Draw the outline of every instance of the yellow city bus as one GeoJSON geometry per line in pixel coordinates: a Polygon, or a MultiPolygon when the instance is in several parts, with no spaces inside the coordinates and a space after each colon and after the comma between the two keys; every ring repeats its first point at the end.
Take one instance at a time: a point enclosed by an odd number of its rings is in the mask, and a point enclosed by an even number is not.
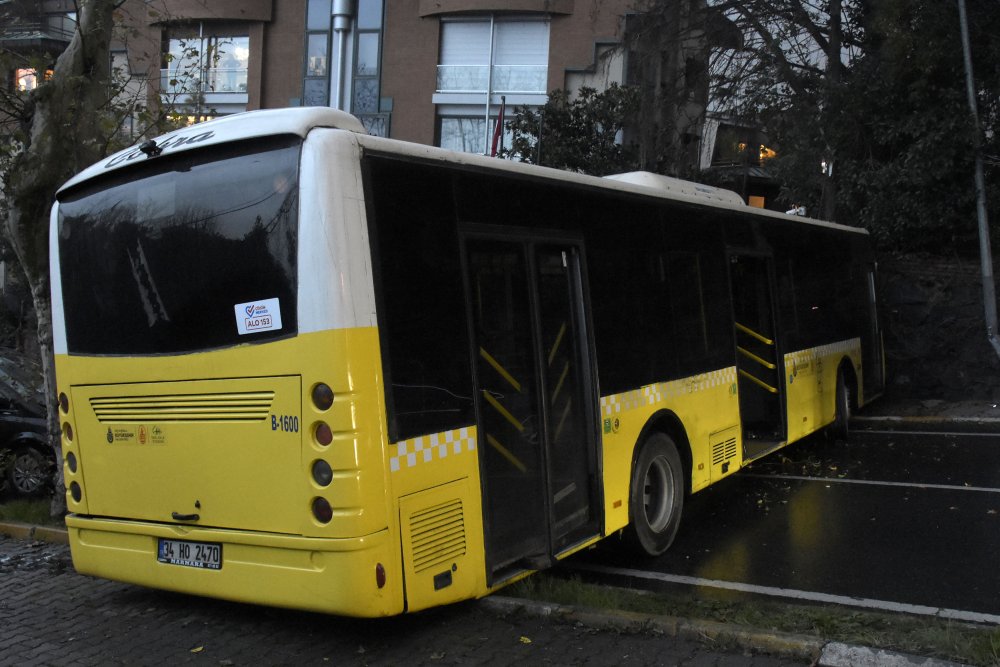
{"type": "Polygon", "coordinates": [[[884,385],[872,254],[864,231],[748,208],[734,193],[643,173],[603,179],[369,136],[354,117],[326,108],[253,111],[193,126],[108,158],[72,179],[59,191],[51,220],[53,323],[70,541],[74,565],[80,573],[192,594],[356,616],[393,615],[480,596],[615,534],[643,554],[662,554],[677,531],[684,499],[770,452],[827,426],[845,429],[850,410],[874,398],[884,385]]]}

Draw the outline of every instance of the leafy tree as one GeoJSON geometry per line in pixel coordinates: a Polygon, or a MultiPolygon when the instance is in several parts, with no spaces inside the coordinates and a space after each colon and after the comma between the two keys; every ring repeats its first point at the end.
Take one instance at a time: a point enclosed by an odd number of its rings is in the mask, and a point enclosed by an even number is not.
{"type": "MultiPolygon", "coordinates": [[[[841,208],[850,213],[850,221],[871,230],[882,247],[894,250],[975,253],[977,234],[973,178],[973,128],[965,92],[958,15],[955,3],[924,0],[881,2],[868,13],[866,53],[856,66],[851,87],[844,90],[843,112],[837,126],[845,151],[841,166],[842,179],[841,208]]],[[[970,30],[979,95],[980,119],[984,126],[986,154],[1000,154],[1000,120],[996,111],[1000,108],[1000,46],[994,36],[1000,31],[1000,10],[987,0],[968,1],[970,30]]],[[[995,204],[1000,198],[994,157],[989,199],[995,204]]]]}
{"type": "MultiPolygon", "coordinates": [[[[173,126],[164,109],[151,109],[145,104],[146,89],[123,76],[125,70],[112,68],[110,45],[119,25],[115,16],[126,0],[78,0],[76,29],[67,48],[56,58],[49,77],[40,77],[37,87],[27,92],[5,91],[0,97],[0,131],[3,137],[0,147],[0,177],[4,196],[0,203],[0,212],[7,242],[12,246],[29,286],[37,322],[37,335],[47,400],[50,441],[59,452],[59,423],[55,396],[49,272],[49,213],[57,190],[70,176],[134,139],[131,133],[122,133],[125,122],[136,119],[145,130],[157,133],[173,126]]],[[[3,8],[6,20],[13,20],[38,11],[38,3],[18,1],[3,8]]],[[[56,54],[36,54],[27,64],[44,73],[56,54]]],[[[6,66],[23,55],[7,53],[0,55],[6,66]]],[[[55,512],[63,505],[63,495],[56,493],[52,504],[55,512]]]]}
{"type": "MultiPolygon", "coordinates": [[[[822,217],[869,228],[884,249],[937,251],[972,247],[975,238],[970,117],[966,103],[956,3],[930,0],[886,0],[876,3],[860,0],[714,0],[710,3],[737,24],[743,37],[742,49],[716,50],[713,60],[713,98],[719,111],[765,130],[779,153],[771,163],[789,201],[801,203],[822,217]]],[[[992,0],[970,0],[969,7],[982,119],[986,132],[987,153],[996,155],[1000,82],[998,70],[1000,14],[992,0]]],[[[996,202],[996,178],[991,199],[996,202]]]]}
{"type": "Polygon", "coordinates": [[[506,125],[513,134],[512,146],[501,153],[502,157],[512,157],[530,163],[595,175],[604,175],[637,169],[635,147],[621,144],[622,132],[625,124],[634,118],[638,101],[636,89],[613,84],[601,92],[589,87],[581,87],[573,99],[566,90],[552,90],[546,104],[537,110],[524,106],[517,108],[514,116],[506,125]]]}

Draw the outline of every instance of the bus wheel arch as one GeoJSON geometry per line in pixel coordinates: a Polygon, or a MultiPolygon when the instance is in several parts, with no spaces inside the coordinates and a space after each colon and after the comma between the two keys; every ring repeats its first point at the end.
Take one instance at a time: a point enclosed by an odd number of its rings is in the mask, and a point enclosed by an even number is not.
{"type": "Polygon", "coordinates": [[[849,359],[845,357],[838,366],[834,406],[834,419],[832,423],[832,433],[836,438],[847,439],[849,432],[849,423],[851,415],[857,408],[858,384],[854,369],[849,359]]]}
{"type": "Polygon", "coordinates": [[[690,451],[684,431],[676,417],[667,412],[648,423],[634,449],[629,488],[629,525],[625,532],[630,549],[641,556],[657,556],[666,551],[674,540],[680,524],[684,501],[690,490],[690,451]]]}

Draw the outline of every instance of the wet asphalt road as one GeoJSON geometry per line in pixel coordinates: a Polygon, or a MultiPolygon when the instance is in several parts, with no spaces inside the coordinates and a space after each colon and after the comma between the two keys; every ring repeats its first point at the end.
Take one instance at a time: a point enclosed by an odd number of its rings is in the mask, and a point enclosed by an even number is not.
{"type": "Polygon", "coordinates": [[[654,588],[670,581],[713,580],[772,596],[830,602],[829,596],[859,597],[881,609],[912,610],[907,604],[943,611],[946,617],[1000,623],[1000,443],[1000,435],[891,434],[853,433],[848,442],[835,442],[818,435],[775,454],[690,499],[678,538],[666,555],[642,562],[605,547],[576,558],[574,565],[613,578],[628,578],[632,585],[654,588]]]}

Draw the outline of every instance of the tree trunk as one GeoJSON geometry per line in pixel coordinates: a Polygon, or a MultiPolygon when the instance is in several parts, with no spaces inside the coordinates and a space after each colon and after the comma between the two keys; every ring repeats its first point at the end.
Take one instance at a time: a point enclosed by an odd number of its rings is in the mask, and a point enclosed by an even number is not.
{"type": "Polygon", "coordinates": [[[30,133],[23,138],[24,148],[14,159],[13,166],[8,173],[6,223],[9,238],[28,281],[36,312],[47,409],[50,442],[56,454],[59,483],[53,501],[53,512],[62,513],[66,507],[62,485],[59,419],[54,369],[49,270],[49,214],[57,189],[70,177],[99,158],[103,148],[102,113],[109,101],[110,59],[109,46],[113,28],[113,12],[121,0],[81,0],[78,4],[78,28],[66,50],[58,57],[51,80],[34,90],[30,99],[30,133]]]}

